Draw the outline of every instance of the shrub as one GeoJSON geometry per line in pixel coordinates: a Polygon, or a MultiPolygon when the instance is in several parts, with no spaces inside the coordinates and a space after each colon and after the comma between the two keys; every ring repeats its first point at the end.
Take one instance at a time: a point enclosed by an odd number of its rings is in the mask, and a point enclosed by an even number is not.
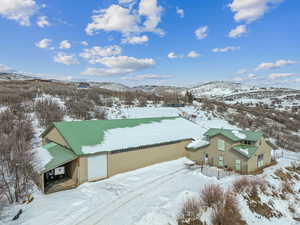
{"type": "Polygon", "coordinates": [[[249,177],[243,176],[240,178],[235,180],[233,184],[233,188],[234,192],[238,193],[242,193],[243,192],[247,189],[248,189],[250,185],[250,182],[248,178],[249,177]]]}
{"type": "Polygon", "coordinates": [[[242,225],[247,224],[242,220],[241,215],[239,211],[238,203],[235,195],[231,192],[226,192],[224,195],[223,201],[216,207],[213,209],[212,220],[212,224],[217,225],[242,225]]]}
{"type": "Polygon", "coordinates": [[[178,216],[177,217],[177,221],[178,225],[202,225],[202,223],[200,220],[201,206],[200,202],[195,198],[189,198],[189,199],[185,201],[181,210],[178,216]]]}
{"type": "Polygon", "coordinates": [[[223,201],[224,193],[222,189],[219,185],[213,184],[211,184],[206,186],[201,190],[200,195],[201,203],[202,203],[204,207],[215,207],[223,201]]]}
{"type": "Polygon", "coordinates": [[[253,195],[256,195],[258,191],[259,190],[263,192],[265,192],[266,191],[267,183],[264,179],[256,177],[254,178],[246,176],[243,176],[238,179],[234,181],[233,186],[233,191],[236,193],[245,193],[253,195]]]}

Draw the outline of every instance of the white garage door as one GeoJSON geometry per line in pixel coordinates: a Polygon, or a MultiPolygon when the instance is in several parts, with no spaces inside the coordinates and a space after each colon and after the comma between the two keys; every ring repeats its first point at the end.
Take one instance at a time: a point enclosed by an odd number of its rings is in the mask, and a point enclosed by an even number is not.
{"type": "Polygon", "coordinates": [[[99,155],[88,157],[88,180],[90,181],[99,179],[108,177],[107,176],[107,154],[103,154],[99,155]]]}

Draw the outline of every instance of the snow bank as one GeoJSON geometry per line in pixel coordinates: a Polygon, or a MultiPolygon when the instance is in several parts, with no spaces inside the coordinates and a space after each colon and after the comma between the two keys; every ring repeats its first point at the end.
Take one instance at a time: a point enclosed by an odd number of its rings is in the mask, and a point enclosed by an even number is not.
{"type": "Polygon", "coordinates": [[[35,169],[38,171],[43,171],[48,163],[53,159],[52,155],[48,152],[48,150],[41,147],[40,147],[33,149],[33,151],[36,161],[35,165],[35,169]]]}
{"type": "Polygon", "coordinates": [[[193,123],[182,118],[178,118],[176,119],[168,119],[153,123],[140,125],[135,127],[125,128],[119,128],[113,129],[106,131],[104,136],[104,140],[101,144],[93,146],[84,146],[80,149],[83,153],[90,154],[103,151],[111,151],[142,146],[162,143],[176,141],[186,139],[198,139],[201,135],[199,131],[200,127],[193,123]]]}
{"type": "Polygon", "coordinates": [[[245,139],[246,137],[246,135],[237,130],[234,130],[232,131],[233,135],[234,135],[239,138],[241,139],[245,139]]]}

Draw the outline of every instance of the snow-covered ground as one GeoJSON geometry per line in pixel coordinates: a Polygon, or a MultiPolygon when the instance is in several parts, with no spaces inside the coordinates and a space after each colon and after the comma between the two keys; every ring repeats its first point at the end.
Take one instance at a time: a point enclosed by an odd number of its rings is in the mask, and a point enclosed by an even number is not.
{"type": "MultiPolygon", "coordinates": [[[[182,158],[177,160],[159,164],[117,175],[102,181],[84,184],[75,189],[46,195],[42,194],[36,189],[33,202],[27,205],[17,205],[7,208],[2,214],[2,224],[13,225],[38,225],[42,224],[53,225],[90,225],[94,224],[105,225],[176,225],[176,218],[184,200],[192,196],[198,196],[200,191],[206,184],[217,183],[226,188],[230,187],[232,183],[238,176],[233,174],[219,180],[211,174],[207,176],[201,173],[199,168],[192,170],[184,166],[188,159],[182,158]],[[23,209],[23,213],[17,221],[13,222],[11,218],[16,214],[19,208],[23,209]]],[[[131,118],[175,116],[183,112],[197,116],[193,121],[199,128],[200,137],[210,128],[224,128],[233,129],[237,128],[226,121],[215,117],[194,107],[174,108],[154,107],[136,108],[138,107],[128,108],[124,107],[109,111],[110,118],[131,118]]],[[[268,196],[261,196],[263,200],[267,202],[271,199],[284,215],[280,218],[265,219],[250,211],[244,199],[240,196],[239,203],[243,219],[249,224],[266,225],[297,225],[296,221],[292,219],[293,215],[287,210],[289,202],[293,202],[297,195],[294,195],[287,201],[280,199],[274,199],[268,196]]],[[[266,169],[262,176],[279,189],[281,184],[273,174],[275,170],[288,166],[297,153],[284,153],[285,156],[294,156],[281,159],[277,165],[266,169]]],[[[210,214],[206,213],[201,217],[210,225],[210,214]]],[[[33,124],[37,133],[41,132],[37,124],[33,124]]],[[[299,181],[295,186],[295,190],[300,189],[299,181]]],[[[300,206],[297,202],[296,208],[298,215],[300,206]]]]}
{"type": "MultiPolygon", "coordinates": [[[[192,169],[188,169],[184,164],[190,160],[184,158],[155,165],[129,172],[117,175],[105,180],[97,182],[84,184],[75,189],[46,195],[35,195],[34,201],[30,204],[23,207],[24,212],[16,222],[4,220],[5,224],[16,225],[37,225],[41,224],[54,225],[110,225],[176,225],[176,218],[184,200],[192,196],[198,196],[200,191],[205,185],[214,183],[219,184],[226,189],[231,186],[233,182],[239,175],[231,175],[218,180],[216,177],[209,177],[204,175],[200,172],[200,168],[192,169]]],[[[289,201],[286,202],[279,198],[277,199],[264,196],[261,198],[266,202],[271,199],[279,210],[283,213],[283,217],[267,219],[252,213],[247,206],[245,200],[239,197],[239,204],[241,208],[242,217],[250,224],[271,225],[296,225],[295,221],[292,214],[287,210],[289,201]]],[[[285,159],[278,162],[278,165],[265,169],[265,172],[259,176],[264,177],[270,183],[275,186],[281,186],[280,182],[273,175],[274,171],[285,166],[289,165],[290,161],[285,159]]],[[[210,224],[209,214],[204,214],[201,219],[206,221],[210,224]]],[[[295,189],[300,189],[300,183],[295,185],[295,189]]],[[[10,209],[10,217],[14,210],[10,209]]],[[[295,204],[296,211],[299,204],[295,204]]],[[[293,202],[292,197],[289,202],[293,202]]]]}

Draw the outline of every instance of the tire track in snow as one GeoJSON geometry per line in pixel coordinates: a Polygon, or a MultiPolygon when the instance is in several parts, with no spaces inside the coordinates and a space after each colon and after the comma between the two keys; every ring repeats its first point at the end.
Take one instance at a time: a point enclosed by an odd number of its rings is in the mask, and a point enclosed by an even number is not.
{"type": "Polygon", "coordinates": [[[123,197],[116,199],[109,204],[104,206],[99,207],[93,210],[93,212],[91,213],[83,219],[73,225],[98,225],[102,223],[99,223],[107,217],[107,216],[112,217],[113,214],[119,209],[130,202],[141,196],[142,196],[147,193],[147,190],[151,190],[157,186],[157,185],[165,183],[170,180],[172,179],[181,172],[187,173],[190,171],[187,171],[184,167],[182,168],[162,176],[158,177],[157,178],[143,184],[127,194],[123,197]]]}

